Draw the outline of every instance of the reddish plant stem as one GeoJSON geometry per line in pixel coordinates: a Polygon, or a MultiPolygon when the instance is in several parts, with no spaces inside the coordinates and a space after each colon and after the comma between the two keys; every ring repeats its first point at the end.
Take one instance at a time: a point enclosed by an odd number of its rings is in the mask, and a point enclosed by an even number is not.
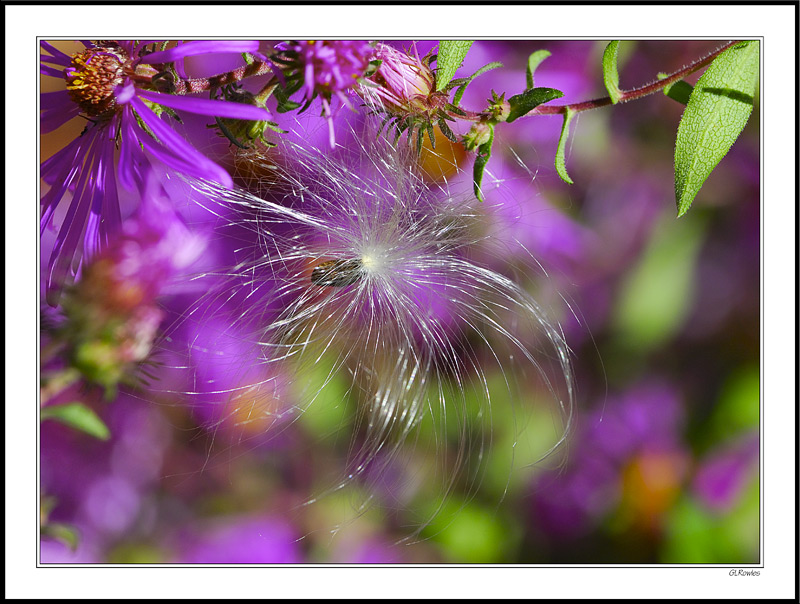
{"type": "Polygon", "coordinates": [[[251,77],[273,73],[273,68],[271,63],[266,61],[256,61],[252,63],[228,72],[207,78],[200,78],[180,80],[176,83],[175,93],[179,95],[203,92],[245,79],[251,77]]]}
{"type": "MultiPolygon", "coordinates": [[[[630,101],[652,94],[704,67],[710,63],[719,55],[740,41],[732,41],[686,67],[669,75],[662,79],[642,87],[622,92],[619,103],[630,101]]],[[[613,104],[610,96],[568,105],[541,105],[535,108],[525,116],[563,114],[570,110],[574,112],[580,112],[613,104]]]]}
{"type": "MultiPolygon", "coordinates": [[[[619,103],[637,99],[654,93],[698,70],[709,64],[720,54],[740,42],[732,41],[686,67],[669,75],[662,79],[639,88],[622,92],[619,103]]],[[[566,105],[552,105],[548,104],[540,105],[522,117],[529,117],[539,115],[551,115],[564,114],[569,110],[573,112],[580,112],[614,104],[609,96],[597,99],[566,105]]],[[[475,112],[465,111],[465,115],[458,115],[448,111],[451,117],[468,121],[479,121],[487,119],[490,115],[486,112],[475,112]]]]}

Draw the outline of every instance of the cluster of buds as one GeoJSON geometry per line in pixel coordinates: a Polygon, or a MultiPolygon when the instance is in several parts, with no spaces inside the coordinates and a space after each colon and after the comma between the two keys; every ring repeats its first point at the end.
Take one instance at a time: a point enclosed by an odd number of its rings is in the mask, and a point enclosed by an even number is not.
{"type": "Polygon", "coordinates": [[[505,93],[499,96],[492,90],[492,98],[488,99],[488,106],[481,119],[474,124],[464,137],[463,142],[467,151],[474,151],[479,150],[481,146],[490,144],[493,138],[493,131],[494,127],[497,123],[506,121],[510,114],[511,110],[511,105],[505,98],[505,93]]]}

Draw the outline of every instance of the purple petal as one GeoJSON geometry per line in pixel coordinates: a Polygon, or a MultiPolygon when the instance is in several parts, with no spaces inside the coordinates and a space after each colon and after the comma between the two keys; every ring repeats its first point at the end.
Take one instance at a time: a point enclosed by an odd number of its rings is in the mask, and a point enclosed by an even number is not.
{"type": "MultiPolygon", "coordinates": [[[[185,61],[182,59],[175,61],[174,66],[176,72],[178,76],[182,79],[188,79],[185,70],[185,61]]],[[[180,41],[176,43],[180,46],[183,42],[180,41]]]]}
{"type": "Polygon", "coordinates": [[[57,69],[40,63],[40,74],[55,77],[63,78],[64,74],[62,69],[57,69]]]}
{"type": "Polygon", "coordinates": [[[163,161],[189,174],[217,181],[228,187],[232,186],[232,180],[229,174],[222,168],[199,152],[164,123],[138,98],[134,98],[131,102],[137,113],[157,138],[165,147],[159,148],[152,143],[147,137],[143,137],[139,140],[163,161]]]}
{"type": "Polygon", "coordinates": [[[55,211],[74,178],[80,164],[83,160],[85,150],[83,144],[89,144],[92,140],[79,138],[75,140],[41,165],[41,177],[47,181],[51,180],[45,177],[57,169],[58,171],[52,181],[52,185],[49,191],[42,196],[41,202],[42,212],[40,222],[41,233],[47,227],[55,211]],[[75,161],[79,155],[81,160],[75,161]]]}
{"type": "Polygon", "coordinates": [[[153,102],[179,110],[197,114],[237,119],[252,120],[268,120],[272,115],[265,109],[240,103],[172,95],[139,90],[136,95],[153,102]]]}
{"type": "Polygon", "coordinates": [[[42,55],[40,60],[47,62],[67,66],[71,64],[71,57],[64,53],[45,41],[40,41],[40,47],[49,52],[51,56],[42,55]]]}
{"type": "Polygon", "coordinates": [[[62,110],[58,109],[43,111],[40,115],[40,121],[41,133],[47,133],[55,130],[78,115],[81,109],[76,105],[73,106],[62,110]]]}
{"type": "Polygon", "coordinates": [[[71,105],[75,105],[70,99],[69,94],[65,89],[60,91],[40,93],[40,107],[42,110],[46,110],[58,108],[64,110],[71,105]]]}
{"type": "Polygon", "coordinates": [[[126,104],[135,96],[136,92],[135,86],[131,81],[126,84],[116,88],[115,93],[116,101],[121,104],[126,104]]]}
{"type": "Polygon", "coordinates": [[[57,304],[60,290],[70,269],[74,259],[78,243],[84,231],[92,199],[95,195],[96,179],[93,178],[96,166],[96,158],[98,147],[105,143],[100,135],[94,139],[88,152],[76,186],[74,196],[60,229],[48,264],[47,277],[47,302],[52,305],[57,304]]]}
{"type": "Polygon", "coordinates": [[[232,179],[226,171],[192,148],[188,150],[191,156],[186,158],[176,154],[173,150],[161,145],[149,138],[142,138],[141,143],[155,158],[169,167],[179,172],[199,179],[216,181],[227,187],[233,187],[232,179]]]}
{"type": "Polygon", "coordinates": [[[142,63],[153,64],[169,63],[185,57],[211,53],[222,53],[226,52],[237,53],[243,53],[256,52],[259,47],[258,41],[195,41],[182,44],[168,50],[156,52],[147,55],[142,58],[142,63]]]}
{"type": "Polygon", "coordinates": [[[69,144],[41,163],[40,168],[40,177],[50,184],[57,181],[48,177],[52,172],[59,169],[64,165],[70,165],[75,163],[75,155],[81,151],[81,147],[89,142],[93,136],[91,134],[85,137],[79,137],[72,140],[69,144]]]}
{"type": "Polygon", "coordinates": [[[135,190],[140,174],[139,167],[143,162],[144,158],[138,141],[138,137],[136,129],[136,119],[131,109],[126,108],[122,118],[120,153],[118,172],[120,182],[124,188],[130,191],[135,190]]]}
{"type": "Polygon", "coordinates": [[[110,234],[118,233],[121,227],[121,219],[115,174],[114,153],[115,155],[114,145],[104,145],[102,160],[102,168],[99,172],[98,177],[99,184],[98,189],[103,193],[101,214],[103,218],[99,226],[99,232],[102,243],[107,245],[110,234]]]}

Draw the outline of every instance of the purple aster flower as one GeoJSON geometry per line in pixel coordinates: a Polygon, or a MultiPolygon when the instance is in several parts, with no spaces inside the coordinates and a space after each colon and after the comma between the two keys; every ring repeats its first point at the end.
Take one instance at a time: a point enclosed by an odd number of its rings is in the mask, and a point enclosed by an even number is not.
{"type": "Polygon", "coordinates": [[[184,112],[245,120],[264,120],[270,118],[267,110],[249,105],[169,94],[158,91],[169,88],[169,66],[175,64],[177,73],[182,71],[181,61],[187,56],[223,52],[256,52],[259,43],[246,41],[199,41],[182,44],[168,50],[150,52],[153,43],[120,40],[85,43],[86,49],[71,56],[42,41],[41,74],[65,79],[66,90],[41,94],[41,132],[51,132],[79,114],[89,121],[82,135],[41,164],[41,176],[51,187],[42,197],[41,230],[53,226],[56,211],[65,199],[69,200],[47,268],[48,303],[55,305],[68,278],[76,276],[82,261],[93,256],[119,232],[121,220],[116,180],[130,191],[142,188],[148,156],[183,174],[232,186],[232,180],[227,172],[195,149],[160,118],[162,112],[184,112]]]}
{"type": "MultiPolygon", "coordinates": [[[[373,51],[371,45],[365,41],[339,40],[296,41],[277,44],[277,49],[283,52],[288,60],[289,69],[302,75],[303,100],[307,103],[319,95],[329,127],[329,139],[331,147],[335,146],[335,141],[330,101],[335,94],[346,106],[350,105],[344,91],[354,87],[367,70],[373,51]]],[[[276,59],[280,64],[282,60],[276,59]]]]}

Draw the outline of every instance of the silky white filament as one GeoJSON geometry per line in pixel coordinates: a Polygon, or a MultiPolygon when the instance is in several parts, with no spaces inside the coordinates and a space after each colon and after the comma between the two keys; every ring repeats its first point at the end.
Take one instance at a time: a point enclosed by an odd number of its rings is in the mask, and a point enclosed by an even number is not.
{"type": "MultiPolygon", "coordinates": [[[[187,366],[194,378],[186,393],[218,405],[240,422],[268,420],[263,430],[280,432],[319,402],[329,381],[345,378],[348,399],[354,402],[347,466],[331,486],[336,489],[354,482],[377,483],[383,471],[422,445],[419,426],[427,420],[433,428],[426,441],[436,449],[438,468],[419,470],[438,477],[446,490],[478,480],[491,431],[474,426],[489,426],[499,377],[505,405],[551,404],[561,428],[551,451],[565,439],[571,421],[574,393],[569,351],[558,324],[550,322],[534,299],[508,276],[484,266],[475,251],[487,242],[486,214],[472,195],[453,196],[446,183],[431,186],[410,153],[380,138],[355,135],[358,145],[332,152],[287,142],[273,154],[251,154],[246,159],[247,190],[224,190],[210,183],[192,184],[227,227],[247,228],[256,244],[244,242],[239,252],[250,255],[230,270],[202,275],[212,286],[176,328],[191,334],[187,366]],[[236,378],[222,381],[192,364],[201,356],[204,362],[218,358],[236,378]]],[[[330,426],[332,435],[342,426],[330,426]]]]}

